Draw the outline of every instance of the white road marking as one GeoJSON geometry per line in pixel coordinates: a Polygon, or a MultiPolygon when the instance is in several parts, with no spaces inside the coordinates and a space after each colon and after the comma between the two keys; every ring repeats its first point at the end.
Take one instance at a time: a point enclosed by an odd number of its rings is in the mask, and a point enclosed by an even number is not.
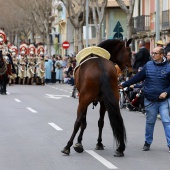
{"type": "Polygon", "coordinates": [[[54,87],[51,88],[58,89],[60,88],[54,87]]]}
{"type": "Polygon", "coordinates": [[[13,99],[17,102],[22,102],[18,99],[13,99]]]}
{"type": "Polygon", "coordinates": [[[60,89],[58,90],[65,91],[64,89],[60,89]]]}
{"type": "Polygon", "coordinates": [[[46,85],[54,89],[59,90],[70,93],[71,93],[73,92],[69,92],[68,90],[61,89],[57,87],[53,86],[46,85]]]}
{"type": "Polygon", "coordinates": [[[67,90],[63,90],[65,92],[69,92],[67,90]]]}
{"type": "Polygon", "coordinates": [[[26,107],[28,110],[34,113],[37,113],[37,111],[29,107],[26,107]]]}
{"type": "Polygon", "coordinates": [[[55,129],[59,131],[60,131],[64,130],[60,128],[60,127],[53,123],[47,123],[55,129]]]}
{"type": "Polygon", "coordinates": [[[60,99],[64,97],[70,98],[69,97],[71,96],[65,95],[59,95],[49,94],[45,94],[47,98],[56,99],[60,99]]]}
{"type": "Polygon", "coordinates": [[[115,166],[111,163],[102,157],[92,150],[84,150],[88,153],[100,162],[104,165],[109,169],[117,169],[119,168],[115,166]]]}
{"type": "Polygon", "coordinates": [[[11,93],[7,92],[5,93],[9,94],[11,93]]]}
{"type": "Polygon", "coordinates": [[[46,85],[47,86],[51,88],[58,89],[60,88],[54,86],[46,85]]]}

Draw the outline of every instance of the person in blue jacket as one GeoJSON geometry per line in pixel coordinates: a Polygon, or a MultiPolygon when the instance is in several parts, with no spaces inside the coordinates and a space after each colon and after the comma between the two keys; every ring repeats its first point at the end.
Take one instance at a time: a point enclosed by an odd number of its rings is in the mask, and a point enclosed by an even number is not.
{"type": "Polygon", "coordinates": [[[168,147],[169,147],[169,153],[170,151],[170,65],[167,60],[164,56],[164,51],[162,47],[156,47],[151,54],[152,60],[147,62],[144,66],[140,72],[139,72],[129,80],[124,83],[121,85],[119,85],[119,88],[124,88],[141,81],[144,81],[144,86],[143,90],[144,96],[144,102],[146,114],[146,118],[145,137],[145,142],[143,147],[143,151],[147,151],[150,150],[150,145],[152,144],[153,140],[153,135],[155,123],[157,119],[157,114],[160,113],[161,119],[164,129],[168,147]]]}

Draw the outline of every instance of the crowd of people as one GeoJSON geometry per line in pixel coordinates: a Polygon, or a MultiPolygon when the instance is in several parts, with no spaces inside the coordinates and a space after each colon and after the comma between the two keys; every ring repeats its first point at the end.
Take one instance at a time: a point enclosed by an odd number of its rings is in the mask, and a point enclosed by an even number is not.
{"type": "Polygon", "coordinates": [[[47,57],[49,58],[45,60],[45,82],[46,84],[51,83],[64,83],[72,85],[74,85],[73,72],[74,69],[76,65],[76,60],[74,56],[70,57],[71,56],[66,56],[62,58],[61,55],[54,55],[51,57],[47,57]]]}
{"type": "Polygon", "coordinates": [[[0,30],[0,94],[5,95],[7,94],[7,84],[11,85],[18,84],[27,85],[31,85],[35,84],[38,85],[42,85],[50,83],[66,83],[74,85],[73,73],[73,69],[74,69],[76,65],[76,61],[75,56],[66,56],[62,57],[61,55],[55,55],[51,56],[45,55],[45,48],[42,43],[34,44],[21,43],[19,48],[9,42],[5,33],[3,30],[0,30]]]}

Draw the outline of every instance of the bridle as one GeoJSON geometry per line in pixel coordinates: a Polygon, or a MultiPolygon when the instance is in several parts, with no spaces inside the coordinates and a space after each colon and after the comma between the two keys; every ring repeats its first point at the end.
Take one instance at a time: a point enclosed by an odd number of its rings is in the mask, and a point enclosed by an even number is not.
{"type": "Polygon", "coordinates": [[[128,74],[130,69],[132,69],[132,66],[130,65],[126,65],[125,69],[122,70],[122,73],[126,78],[128,74]]]}
{"type": "Polygon", "coordinates": [[[128,74],[128,67],[126,67],[126,68],[122,70],[122,73],[126,78],[128,74]]]}

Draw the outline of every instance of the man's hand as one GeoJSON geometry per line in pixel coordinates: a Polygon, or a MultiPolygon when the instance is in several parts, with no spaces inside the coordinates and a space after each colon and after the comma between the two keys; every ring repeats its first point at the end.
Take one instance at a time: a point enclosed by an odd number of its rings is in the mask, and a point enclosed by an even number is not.
{"type": "Polygon", "coordinates": [[[135,54],[137,53],[134,51],[132,51],[133,56],[135,54]]]}
{"type": "Polygon", "coordinates": [[[164,92],[160,94],[159,99],[165,99],[167,96],[167,94],[168,93],[164,92]]]}
{"type": "Polygon", "coordinates": [[[130,88],[134,88],[134,85],[130,85],[130,88]]]}

